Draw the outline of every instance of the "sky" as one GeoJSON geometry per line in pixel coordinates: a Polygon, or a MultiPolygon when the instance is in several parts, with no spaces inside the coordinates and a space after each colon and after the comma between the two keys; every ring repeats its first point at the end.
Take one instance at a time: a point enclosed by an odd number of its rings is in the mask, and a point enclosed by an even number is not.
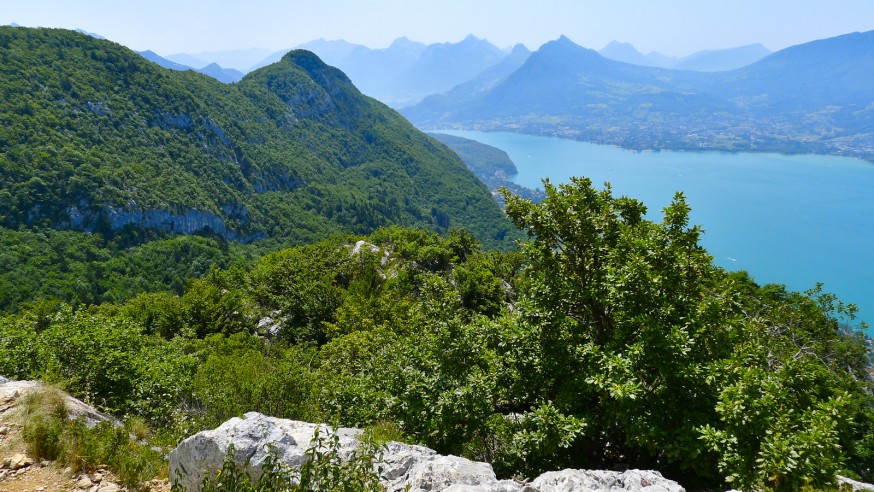
{"type": "Polygon", "coordinates": [[[657,51],[670,56],[684,56],[700,50],[727,48],[760,42],[773,51],[797,44],[856,31],[874,30],[874,0],[865,0],[418,0],[0,0],[0,24],[83,29],[140,51],[149,49],[163,55],[252,48],[285,50],[315,39],[341,39],[375,48],[384,48],[401,35],[423,43],[458,42],[470,33],[503,48],[520,42],[533,49],[564,34],[581,46],[599,50],[612,40],[632,43],[641,52],[657,51]]]}

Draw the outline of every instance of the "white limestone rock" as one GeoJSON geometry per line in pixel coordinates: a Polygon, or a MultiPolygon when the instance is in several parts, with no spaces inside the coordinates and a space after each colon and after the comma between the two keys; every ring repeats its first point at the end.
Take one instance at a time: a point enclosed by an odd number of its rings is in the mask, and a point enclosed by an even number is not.
{"type": "Polygon", "coordinates": [[[621,472],[598,470],[582,470],[567,469],[560,471],[546,472],[538,477],[531,483],[532,487],[542,492],[624,491],[647,492],[685,492],[684,488],[674,481],[666,479],[657,471],[643,470],[629,470],[621,472]]]}
{"type": "Polygon", "coordinates": [[[874,485],[853,480],[839,475],[838,477],[838,482],[841,487],[845,485],[850,487],[853,492],[874,492],[874,485]]]}
{"type": "MultiPolygon", "coordinates": [[[[10,408],[15,405],[17,400],[22,396],[30,392],[42,390],[44,387],[42,383],[37,381],[8,381],[4,383],[0,383],[0,409],[10,408]]],[[[65,393],[63,393],[64,399],[69,419],[75,419],[81,417],[85,418],[86,425],[92,427],[100,422],[108,420],[115,420],[109,416],[98,411],[89,405],[65,393]]]]}
{"type": "MultiPolygon", "coordinates": [[[[329,426],[269,417],[251,411],[241,418],[232,418],[215,429],[201,432],[185,440],[170,453],[169,465],[171,481],[182,485],[187,492],[195,492],[200,490],[203,479],[208,471],[213,474],[221,468],[230,446],[233,442],[235,461],[241,466],[249,460],[245,470],[254,481],[260,478],[262,465],[272,445],[277,453],[279,461],[289,467],[298,468],[306,461],[305,452],[310,446],[317,427],[322,436],[330,432],[329,426]]],[[[340,454],[347,458],[358,446],[357,436],[362,431],[355,429],[339,428],[336,433],[340,440],[340,454]]]]}
{"type": "Polygon", "coordinates": [[[389,442],[386,448],[381,463],[382,469],[380,480],[388,492],[401,492],[407,490],[414,492],[461,490],[489,492],[519,492],[520,485],[508,480],[498,481],[490,464],[478,462],[455,456],[443,456],[428,448],[395,442],[389,442]]]}
{"type": "MultiPolygon", "coordinates": [[[[658,472],[635,470],[623,472],[569,470],[545,473],[528,485],[509,480],[498,480],[491,465],[455,456],[443,456],[426,447],[390,442],[382,451],[380,459],[375,465],[381,482],[388,492],[430,492],[434,491],[461,492],[550,492],[595,491],[685,492],[680,485],[661,476],[658,472]]],[[[306,460],[305,452],[310,447],[316,428],[325,437],[331,429],[324,425],[267,417],[251,411],[242,418],[233,418],[215,429],[201,432],[187,439],[171,452],[169,465],[171,482],[182,486],[189,492],[199,492],[206,473],[214,474],[221,468],[229,448],[233,443],[235,460],[240,467],[247,463],[245,470],[256,481],[260,476],[260,469],[272,445],[277,454],[279,462],[291,468],[299,468],[306,460]]],[[[347,459],[358,449],[360,429],[341,428],[336,431],[339,441],[339,451],[342,458],[347,459]]]]}

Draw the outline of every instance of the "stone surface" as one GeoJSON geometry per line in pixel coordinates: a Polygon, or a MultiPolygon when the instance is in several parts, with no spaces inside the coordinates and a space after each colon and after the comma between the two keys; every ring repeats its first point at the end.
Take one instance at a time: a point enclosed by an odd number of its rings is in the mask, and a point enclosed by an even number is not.
{"type": "Polygon", "coordinates": [[[684,492],[684,488],[675,482],[664,478],[659,472],[647,470],[629,470],[622,472],[595,470],[581,470],[565,469],[567,470],[549,472],[542,474],[530,483],[533,488],[541,492],[609,491],[673,492],[684,492]]]}
{"type": "MultiPolygon", "coordinates": [[[[188,438],[170,453],[169,465],[171,480],[182,485],[189,492],[199,491],[206,471],[214,472],[220,469],[229,447],[233,442],[235,460],[242,465],[248,458],[248,465],[245,469],[254,480],[260,478],[260,468],[268,454],[268,444],[272,444],[282,462],[292,467],[300,467],[305,461],[304,453],[309,447],[317,427],[322,436],[328,435],[328,426],[268,417],[251,411],[242,418],[233,418],[215,429],[201,432],[188,438]]],[[[348,457],[357,447],[359,430],[341,428],[336,431],[340,441],[341,455],[348,457]]]]}
{"type": "Polygon", "coordinates": [[[874,485],[853,480],[842,476],[838,476],[839,485],[843,486],[845,484],[852,488],[852,492],[867,492],[869,491],[874,492],[874,485]]]}
{"type": "MultiPolygon", "coordinates": [[[[635,470],[620,472],[569,470],[546,473],[528,485],[509,480],[498,480],[489,464],[454,456],[443,456],[426,447],[390,442],[385,447],[379,462],[380,480],[388,492],[425,492],[436,491],[459,492],[524,492],[608,491],[679,492],[685,491],[680,485],[661,476],[658,472],[635,470]]],[[[274,448],[281,462],[296,469],[306,461],[304,453],[310,446],[317,428],[323,438],[331,431],[328,426],[268,417],[251,411],[241,418],[231,419],[215,429],[199,433],[187,439],[171,452],[169,465],[171,482],[182,486],[189,492],[199,492],[205,473],[213,474],[220,469],[229,447],[233,443],[235,460],[240,466],[248,461],[247,473],[254,479],[260,478],[260,470],[270,446],[274,448]]],[[[359,429],[340,428],[336,430],[341,457],[348,458],[358,447],[359,429]]]]}
{"type": "Polygon", "coordinates": [[[11,470],[18,470],[24,468],[33,464],[33,459],[21,453],[17,453],[7,458],[3,461],[4,468],[11,470]]]}
{"type": "Polygon", "coordinates": [[[92,480],[86,475],[84,475],[78,479],[75,485],[78,488],[82,489],[86,489],[90,488],[93,484],[92,480]]]}
{"type": "MultiPolygon", "coordinates": [[[[95,410],[94,408],[75,398],[64,393],[65,402],[68,414],[68,418],[75,419],[81,417],[85,417],[86,422],[90,427],[106,420],[113,420],[111,417],[95,410]]],[[[4,383],[0,383],[0,406],[11,405],[19,398],[26,393],[39,390],[44,388],[43,384],[37,381],[8,381],[4,383]]]]}
{"type": "Polygon", "coordinates": [[[104,484],[99,487],[97,492],[119,492],[121,488],[117,485],[113,483],[106,483],[108,484],[104,484]]]}
{"type": "Polygon", "coordinates": [[[461,457],[440,455],[429,448],[392,442],[387,445],[381,462],[382,470],[380,480],[389,492],[399,492],[407,490],[414,492],[428,491],[461,490],[492,492],[514,492],[520,489],[520,485],[508,480],[498,481],[490,464],[472,461],[461,457]]]}

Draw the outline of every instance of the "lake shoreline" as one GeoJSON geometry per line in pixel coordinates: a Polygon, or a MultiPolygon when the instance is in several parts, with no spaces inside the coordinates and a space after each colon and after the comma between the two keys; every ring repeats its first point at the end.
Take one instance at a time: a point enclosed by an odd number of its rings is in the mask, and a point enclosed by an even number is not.
{"type": "Polygon", "coordinates": [[[659,211],[669,203],[675,191],[683,191],[691,207],[693,223],[702,225],[705,230],[702,240],[718,266],[731,270],[746,270],[760,283],[781,283],[793,290],[804,291],[823,281],[827,290],[860,307],[860,319],[874,320],[874,274],[859,266],[874,264],[874,253],[869,246],[874,242],[874,198],[868,192],[874,188],[874,165],[859,158],[812,154],[706,151],[641,151],[557,137],[544,137],[512,132],[488,132],[441,130],[445,133],[479,141],[506,151],[520,172],[512,180],[521,186],[542,188],[540,178],[549,178],[554,184],[565,182],[572,175],[589,177],[597,185],[610,181],[615,195],[627,195],[642,201],[659,221],[659,211]]]}

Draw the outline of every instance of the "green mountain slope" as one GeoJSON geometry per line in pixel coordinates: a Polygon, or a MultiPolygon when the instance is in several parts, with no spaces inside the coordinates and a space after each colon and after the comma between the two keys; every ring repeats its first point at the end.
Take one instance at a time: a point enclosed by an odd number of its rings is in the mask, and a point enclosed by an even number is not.
{"type": "Polygon", "coordinates": [[[107,232],[133,229],[185,234],[208,231],[242,243],[263,238],[300,242],[323,237],[336,232],[366,232],[392,223],[444,231],[451,227],[465,227],[492,246],[500,245],[512,229],[485,188],[450,150],[418,131],[391,109],[361,94],[340,71],[326,65],[310,52],[292,51],[278,63],[253,72],[236,85],[225,85],[201,74],[165,70],[121,46],[68,31],[3,27],[0,31],[0,223],[5,227],[52,228],[107,232]]]}

